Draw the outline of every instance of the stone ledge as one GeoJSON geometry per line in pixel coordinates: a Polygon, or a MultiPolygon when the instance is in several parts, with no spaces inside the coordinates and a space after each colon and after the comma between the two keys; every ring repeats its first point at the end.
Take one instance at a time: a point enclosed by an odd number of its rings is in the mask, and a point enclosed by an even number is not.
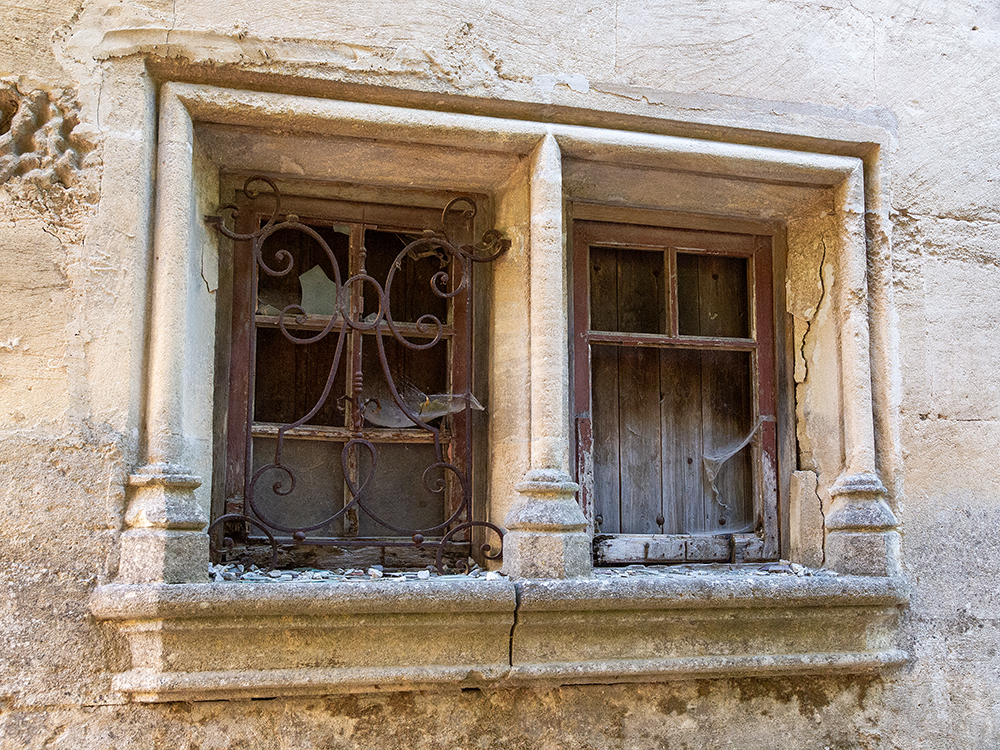
{"type": "Polygon", "coordinates": [[[705,576],[666,575],[654,577],[616,578],[596,575],[587,579],[563,580],[530,580],[517,583],[520,610],[619,610],[626,601],[631,608],[682,609],[730,607],[734,606],[760,608],[818,606],[826,607],[897,605],[908,603],[908,586],[902,577],[816,576],[754,575],[759,566],[752,565],[744,572],[724,572],[705,576]]]}
{"type": "Polygon", "coordinates": [[[907,587],[901,579],[846,577],[801,578],[788,576],[723,575],[699,577],[671,577],[624,579],[596,578],[584,581],[526,581],[519,584],[518,619],[512,642],[512,680],[557,679],[563,682],[615,682],[677,679],[704,676],[736,676],[831,672],[867,672],[906,661],[906,654],[894,646],[900,606],[907,601],[907,587]]]}
{"type": "Polygon", "coordinates": [[[630,682],[653,682],[688,679],[722,678],[817,674],[858,674],[876,672],[886,668],[900,666],[910,659],[906,651],[895,649],[873,652],[788,654],[733,656],[709,656],[666,659],[631,659],[594,662],[539,664],[516,666],[506,680],[515,684],[542,681],[556,682],[560,684],[604,684],[630,682]]]}
{"type": "Polygon", "coordinates": [[[302,696],[343,693],[401,691],[431,691],[448,687],[457,688],[488,686],[505,677],[510,669],[505,665],[484,671],[482,665],[470,665],[381,668],[317,668],[162,673],[140,670],[133,670],[117,675],[112,686],[138,702],[188,701],[224,699],[228,700],[280,696],[302,696]]]}
{"type": "Polygon", "coordinates": [[[712,677],[823,673],[866,673],[904,663],[909,656],[895,646],[899,609],[908,599],[902,579],[853,577],[819,578],[731,575],[618,579],[606,577],[556,581],[530,580],[255,584],[114,584],[98,587],[91,599],[91,613],[116,627],[131,647],[132,669],[115,676],[114,687],[135,701],[209,700],[351,692],[430,690],[544,684],[641,682],[712,677]]]}
{"type": "Polygon", "coordinates": [[[295,582],[268,583],[237,582],[184,584],[111,584],[98,587],[89,601],[92,614],[100,620],[128,620],[155,617],[215,617],[224,612],[227,616],[324,615],[334,614],[446,612],[450,611],[513,612],[516,602],[513,584],[506,580],[471,580],[427,581],[295,582]]]}

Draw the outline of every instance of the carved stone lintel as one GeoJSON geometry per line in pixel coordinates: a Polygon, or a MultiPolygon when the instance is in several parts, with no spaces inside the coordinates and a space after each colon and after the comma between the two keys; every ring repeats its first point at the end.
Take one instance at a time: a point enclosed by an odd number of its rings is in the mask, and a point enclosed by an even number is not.
{"type": "Polygon", "coordinates": [[[505,523],[508,532],[504,540],[504,570],[511,578],[568,578],[586,576],[591,573],[591,540],[586,531],[586,520],[575,498],[580,487],[563,471],[551,469],[531,470],[515,488],[521,495],[508,514],[505,523]]]}
{"type": "Polygon", "coordinates": [[[204,531],[208,522],[205,514],[194,498],[193,490],[201,484],[200,479],[182,467],[163,464],[152,464],[144,467],[132,475],[129,482],[129,503],[125,518],[126,528],[122,535],[118,578],[119,582],[166,582],[171,583],[204,581],[207,577],[208,537],[204,531]]]}

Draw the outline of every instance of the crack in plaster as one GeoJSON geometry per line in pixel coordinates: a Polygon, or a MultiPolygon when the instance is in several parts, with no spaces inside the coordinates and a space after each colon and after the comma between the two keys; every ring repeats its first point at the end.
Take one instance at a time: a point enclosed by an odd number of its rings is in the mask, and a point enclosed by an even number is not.
{"type": "Polygon", "coordinates": [[[820,293],[812,314],[803,318],[806,326],[799,349],[799,355],[803,364],[803,373],[800,384],[807,383],[809,375],[809,360],[806,354],[806,348],[809,335],[812,329],[812,323],[819,314],[826,296],[826,285],[825,272],[828,249],[826,241],[826,234],[825,229],[821,234],[821,240],[823,249],[819,265],[819,279],[820,293]]]}
{"type": "Polygon", "coordinates": [[[173,0],[171,14],[171,25],[166,31],[165,39],[168,56],[170,53],[170,34],[176,27],[177,19],[176,0],[173,0]]]}
{"type": "Polygon", "coordinates": [[[514,662],[513,654],[514,644],[514,638],[515,632],[519,623],[519,615],[522,604],[521,599],[521,590],[520,586],[514,585],[515,605],[513,613],[513,618],[509,638],[508,661],[508,666],[513,670],[514,662]]]}
{"type": "Polygon", "coordinates": [[[820,536],[821,567],[826,567],[826,514],[822,499],[819,493],[819,485],[817,481],[815,493],[818,508],[823,521],[820,536]]]}

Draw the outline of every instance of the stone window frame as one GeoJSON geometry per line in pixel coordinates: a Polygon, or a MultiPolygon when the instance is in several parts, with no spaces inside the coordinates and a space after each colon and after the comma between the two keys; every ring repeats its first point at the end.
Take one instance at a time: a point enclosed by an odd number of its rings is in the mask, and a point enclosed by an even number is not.
{"type": "Polygon", "coordinates": [[[647,681],[677,677],[877,670],[906,661],[906,653],[893,645],[900,608],[908,599],[899,564],[899,535],[879,473],[875,405],[882,445],[890,443],[895,426],[884,402],[893,362],[884,347],[872,348],[870,298],[883,321],[891,316],[890,289],[868,286],[869,264],[888,220],[878,203],[878,172],[857,157],[628,131],[406,108],[170,82],[160,85],[144,437],[146,462],[130,476],[117,580],[97,588],[90,605],[96,617],[119,629],[131,647],[132,667],[115,677],[115,687],[135,700],[148,701],[493,684],[647,681]],[[209,584],[207,524],[212,451],[216,241],[201,220],[218,202],[220,173],[284,165],[301,176],[308,155],[309,175],[331,182],[346,181],[364,164],[367,184],[405,189],[417,168],[421,184],[490,195],[495,225],[509,234],[513,249],[495,268],[491,310],[489,518],[505,525],[504,581],[427,582],[397,592],[372,584],[209,584]],[[791,479],[789,545],[794,558],[822,549],[826,564],[847,577],[764,580],[739,575],[707,581],[670,576],[639,582],[591,576],[590,540],[570,472],[566,223],[569,205],[589,205],[592,217],[607,211],[774,222],[787,228],[788,257],[809,256],[819,238],[825,258],[813,273],[789,270],[789,288],[818,281],[824,293],[808,320],[824,350],[816,354],[824,391],[803,380],[796,383],[796,431],[818,471],[799,471],[791,479]],[[819,497],[833,498],[819,530],[802,518],[819,497]],[[261,653],[277,632],[295,634],[281,653],[261,653]],[[319,643],[332,642],[330,664],[317,666],[314,650],[319,643]],[[832,412],[840,426],[832,440],[817,439],[832,412]],[[225,144],[228,128],[242,132],[239,155],[225,144]],[[408,646],[417,628],[425,628],[422,650],[408,646]],[[393,643],[401,646],[372,653],[363,643],[393,643]],[[790,620],[808,626],[792,638],[790,620]],[[753,636],[734,638],[733,623],[753,636]]]}

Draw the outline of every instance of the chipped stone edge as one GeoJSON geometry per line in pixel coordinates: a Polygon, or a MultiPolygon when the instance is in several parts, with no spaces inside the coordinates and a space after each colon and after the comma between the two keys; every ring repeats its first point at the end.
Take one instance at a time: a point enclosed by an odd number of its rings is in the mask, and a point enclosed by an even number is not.
{"type": "Polygon", "coordinates": [[[381,580],[370,582],[246,582],[167,584],[108,584],[97,587],[90,600],[90,611],[98,620],[119,620],[253,616],[259,617],[456,612],[513,612],[516,606],[516,595],[512,584],[506,580],[434,581],[399,581],[381,580]]]}
{"type": "Polygon", "coordinates": [[[909,660],[909,653],[900,649],[889,649],[878,651],[744,655],[721,655],[634,660],[630,659],[568,663],[516,665],[506,680],[513,685],[542,681],[554,681],[560,684],[607,684],[637,682],[656,682],[673,680],[832,674],[865,674],[901,666],[909,660]]]}
{"type": "Polygon", "coordinates": [[[581,580],[544,580],[522,581],[517,584],[519,608],[521,612],[540,611],[654,609],[838,607],[859,606],[896,606],[906,604],[909,598],[909,586],[903,577],[886,578],[854,576],[820,577],[766,576],[740,576],[614,579],[596,578],[581,580]]]}

